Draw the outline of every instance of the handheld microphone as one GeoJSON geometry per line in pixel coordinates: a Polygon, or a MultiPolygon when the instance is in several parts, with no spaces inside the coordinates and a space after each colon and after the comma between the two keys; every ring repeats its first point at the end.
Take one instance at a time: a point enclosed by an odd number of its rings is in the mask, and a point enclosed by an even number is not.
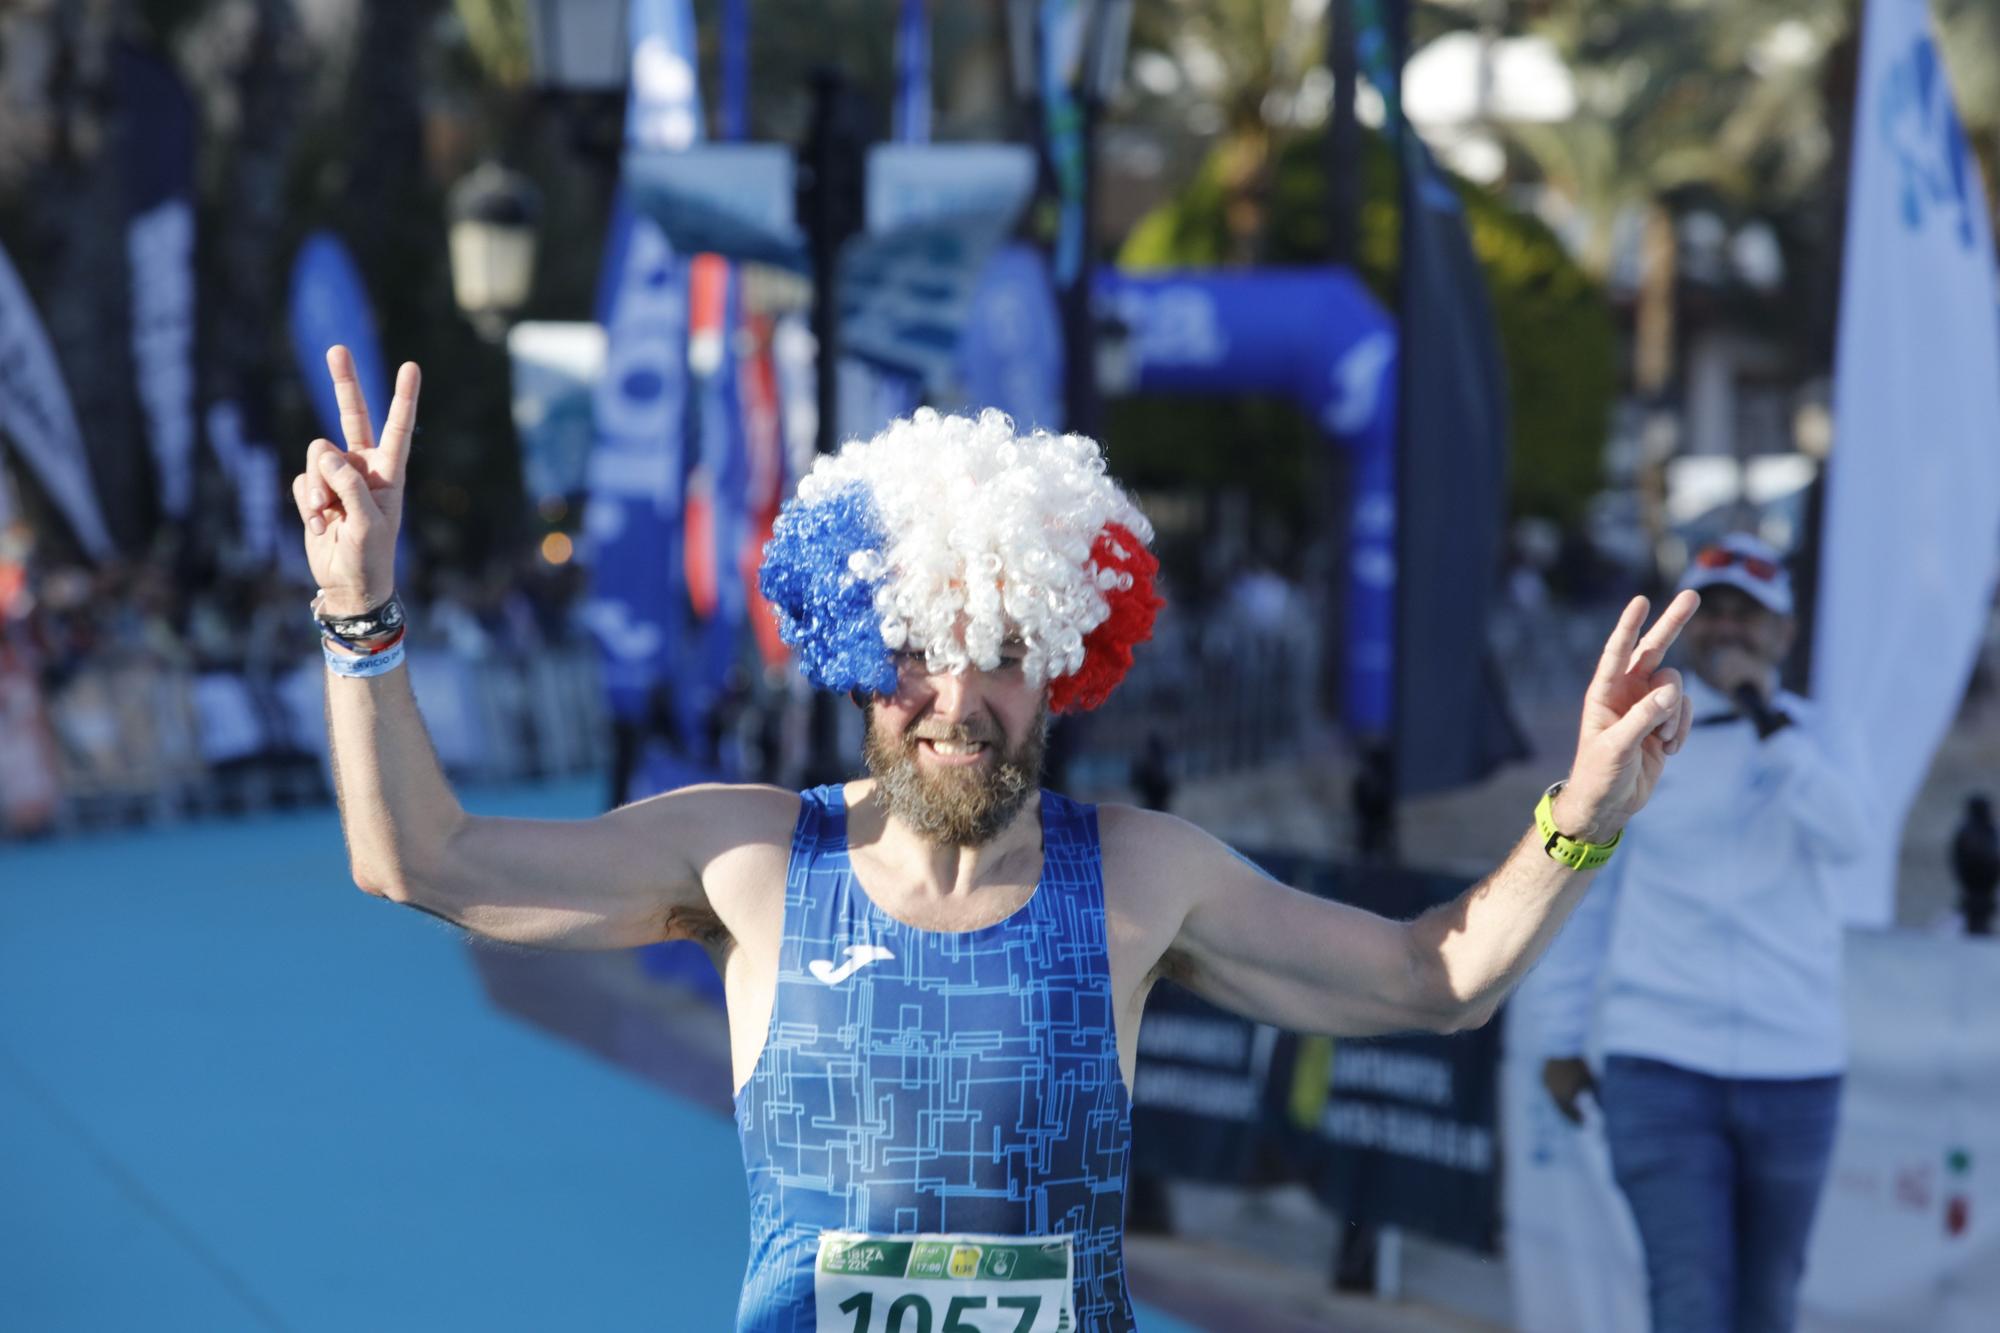
{"type": "Polygon", "coordinates": [[[1730,694],[1741,714],[1753,723],[1761,740],[1769,737],[1790,724],[1790,718],[1773,707],[1755,685],[1745,682],[1736,687],[1730,694]]]}

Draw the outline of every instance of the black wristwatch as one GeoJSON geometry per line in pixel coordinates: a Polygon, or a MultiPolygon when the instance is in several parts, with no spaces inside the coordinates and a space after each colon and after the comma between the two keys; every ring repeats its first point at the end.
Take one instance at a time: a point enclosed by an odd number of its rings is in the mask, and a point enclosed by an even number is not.
{"type": "Polygon", "coordinates": [[[398,597],[392,593],[385,602],[356,615],[334,617],[322,615],[318,609],[324,594],[323,589],[312,605],[313,615],[321,630],[344,640],[366,640],[387,637],[402,629],[405,623],[404,611],[398,597]]]}

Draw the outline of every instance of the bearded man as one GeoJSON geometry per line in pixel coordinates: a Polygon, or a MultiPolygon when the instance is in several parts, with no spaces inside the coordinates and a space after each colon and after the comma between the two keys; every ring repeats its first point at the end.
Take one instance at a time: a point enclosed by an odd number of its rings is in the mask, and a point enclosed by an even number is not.
{"type": "Polygon", "coordinates": [[[1096,707],[1125,674],[1158,609],[1146,520],[1106,475],[1097,445],[1078,436],[1018,435],[1002,414],[949,418],[926,411],[819,460],[781,516],[759,579],[803,671],[819,687],[851,693],[867,709],[866,779],[805,791],[714,785],[677,790],[577,823],[478,818],[461,809],[428,746],[405,674],[392,578],[419,375],[406,364],[379,444],[345,351],[329,353],[349,447],[315,440],[295,486],[326,646],[329,728],[352,874],[358,887],[498,940],[556,948],[625,948],[674,938],[701,941],[724,979],[753,1229],[737,1327],[757,1333],[914,1328],[1035,1333],[1133,1328],[1121,1248],[1138,1023],[1151,985],[1164,975],[1252,1019],[1333,1036],[1459,1029],[1484,1022],[1554,934],[1687,733],[1680,679],[1659,661],[1697,604],[1684,594],[1642,638],[1646,603],[1627,606],[1587,692],[1575,762],[1506,862],[1454,903],[1401,923],[1302,894],[1263,877],[1214,839],[1173,817],[1120,806],[1091,807],[1038,787],[1039,754],[1049,713],[1096,707]]]}

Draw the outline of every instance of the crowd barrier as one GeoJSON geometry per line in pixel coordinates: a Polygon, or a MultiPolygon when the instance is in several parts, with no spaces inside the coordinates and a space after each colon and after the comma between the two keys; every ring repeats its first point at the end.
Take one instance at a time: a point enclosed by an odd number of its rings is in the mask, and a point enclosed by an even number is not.
{"type": "MultiPolygon", "coordinates": [[[[1834,1156],[1808,1255],[1798,1324],[1803,1333],[1985,1333],[2000,1310],[2000,1071],[2000,1028],[1989,1017],[2000,988],[2000,944],[1903,931],[1852,930],[1847,935],[1845,995],[1851,1053],[1834,1156]]],[[[1513,1003],[1502,1082],[1507,1151],[1505,1212],[1518,1327],[1526,1333],[1642,1333],[1646,1326],[1638,1235],[1611,1178],[1601,1124],[1593,1113],[1580,1131],[1558,1117],[1541,1085],[1537,982],[1532,973],[1513,1003]]]]}
{"type": "Polygon", "coordinates": [[[1320,655],[1316,626],[1304,623],[1252,627],[1227,617],[1208,621],[1178,620],[1163,616],[1152,642],[1136,652],[1132,669],[1108,702],[1082,720],[1078,752],[1069,765],[1072,788],[1120,786],[1128,782],[1130,766],[1156,734],[1163,743],[1176,780],[1196,779],[1234,772],[1299,754],[1317,732],[1320,655]]]}
{"type": "MultiPolygon", "coordinates": [[[[324,671],[316,657],[265,671],[188,671],[141,659],[87,665],[47,692],[19,665],[0,664],[0,827],[16,835],[329,799],[323,714],[324,671]]],[[[411,682],[441,762],[454,781],[515,781],[602,771],[609,760],[603,697],[595,648],[582,644],[508,658],[472,658],[423,647],[410,652],[411,682]]]]}

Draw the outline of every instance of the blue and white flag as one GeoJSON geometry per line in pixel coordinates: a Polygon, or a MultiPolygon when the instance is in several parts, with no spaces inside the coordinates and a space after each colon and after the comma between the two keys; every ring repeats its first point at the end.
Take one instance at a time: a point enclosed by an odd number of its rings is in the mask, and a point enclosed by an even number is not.
{"type": "Polygon", "coordinates": [[[1993,245],[1982,182],[1958,117],[1924,0],[1869,0],[1862,48],[1834,396],[1835,440],[1828,473],[1814,651],[1815,711],[1853,772],[1870,786],[1874,847],[1859,863],[1835,869],[1847,909],[1859,924],[1886,925],[1893,917],[1900,832],[1937,747],[1959,706],[1988,620],[2000,547],[2000,342],[1993,245]]]}
{"type": "Polygon", "coordinates": [[[138,398],[143,408],[161,510],[171,521],[188,519],[193,499],[193,466],[196,431],[194,353],[195,331],[195,235],[194,182],[197,114],[186,84],[170,64],[144,48],[122,43],[116,50],[118,96],[124,104],[127,244],[132,294],[131,330],[138,398]]]}
{"type": "MultiPolygon", "coordinates": [[[[599,319],[607,331],[606,368],[595,398],[597,441],[589,462],[589,496],[584,525],[593,589],[584,614],[603,651],[607,694],[614,716],[640,723],[651,714],[654,693],[673,684],[685,666],[687,618],[680,516],[685,497],[688,315],[686,270],[656,222],[634,210],[622,188],[613,210],[612,233],[599,293],[599,319]]],[[[694,24],[687,0],[633,0],[631,11],[632,71],[626,128],[626,147],[676,151],[696,143],[704,132],[695,74],[694,24]]],[[[676,695],[674,705],[686,735],[687,705],[676,695]]]]}
{"type": "Polygon", "coordinates": [[[116,554],[95,490],[72,402],[42,321],[4,250],[0,250],[0,430],[69,524],[79,544],[94,560],[105,561],[116,554]]]}

